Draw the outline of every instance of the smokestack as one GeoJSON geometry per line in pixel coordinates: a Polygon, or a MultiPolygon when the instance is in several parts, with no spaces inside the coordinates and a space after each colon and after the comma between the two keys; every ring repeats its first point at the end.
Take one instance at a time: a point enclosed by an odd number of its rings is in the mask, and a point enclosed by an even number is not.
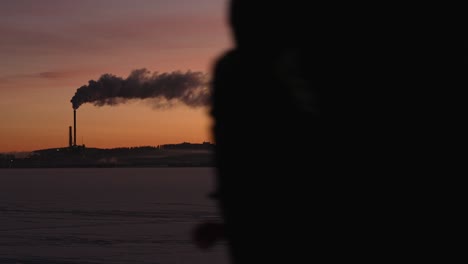
{"type": "Polygon", "coordinates": [[[76,137],[77,139],[76,132],[76,109],[74,109],[74,139],[73,137],[74,141],[74,146],[78,145],[76,143],[76,137]]]}
{"type": "Polygon", "coordinates": [[[72,126],[69,126],[69,147],[72,147],[72,126]]]}

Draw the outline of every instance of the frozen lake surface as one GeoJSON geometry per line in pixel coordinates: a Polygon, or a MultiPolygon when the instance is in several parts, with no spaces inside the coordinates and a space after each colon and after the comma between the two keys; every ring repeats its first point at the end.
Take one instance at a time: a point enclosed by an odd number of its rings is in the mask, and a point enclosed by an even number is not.
{"type": "Polygon", "coordinates": [[[206,197],[214,188],[214,168],[123,168],[107,169],[28,169],[0,170],[0,264],[37,264],[41,263],[58,264],[95,264],[99,263],[110,264],[154,263],[169,264],[214,263],[221,264],[228,263],[227,254],[225,245],[218,245],[210,251],[204,252],[196,248],[191,241],[190,233],[195,224],[206,219],[218,218],[217,205],[206,197]]]}

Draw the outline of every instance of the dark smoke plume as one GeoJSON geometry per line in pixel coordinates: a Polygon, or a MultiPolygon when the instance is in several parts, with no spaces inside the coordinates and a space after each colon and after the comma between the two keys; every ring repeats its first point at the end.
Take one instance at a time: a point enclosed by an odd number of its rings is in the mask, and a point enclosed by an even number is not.
{"type": "Polygon", "coordinates": [[[114,105],[125,102],[132,99],[144,99],[153,98],[155,102],[163,107],[164,102],[171,104],[175,102],[180,102],[191,107],[198,107],[207,105],[209,103],[210,93],[206,74],[199,72],[193,72],[189,71],[184,73],[178,71],[169,73],[160,73],[156,72],[152,73],[146,69],[133,70],[126,79],[110,74],[103,74],[97,81],[91,80],[88,84],[78,88],[75,94],[71,100],[74,109],[78,109],[83,103],[92,103],[97,106],[110,105],[114,105]]]}

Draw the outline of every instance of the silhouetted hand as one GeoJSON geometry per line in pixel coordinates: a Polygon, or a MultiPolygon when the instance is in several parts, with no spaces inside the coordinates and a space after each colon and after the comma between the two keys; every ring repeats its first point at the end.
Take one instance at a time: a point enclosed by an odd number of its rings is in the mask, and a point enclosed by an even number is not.
{"type": "Polygon", "coordinates": [[[221,223],[206,222],[197,225],[194,229],[192,235],[192,239],[197,246],[201,249],[208,249],[212,247],[218,240],[224,239],[224,225],[221,223]]]}

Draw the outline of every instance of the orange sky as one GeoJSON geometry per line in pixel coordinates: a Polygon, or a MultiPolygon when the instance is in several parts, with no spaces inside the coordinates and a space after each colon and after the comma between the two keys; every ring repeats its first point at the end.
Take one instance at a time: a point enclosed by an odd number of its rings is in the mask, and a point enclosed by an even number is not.
{"type": "MultiPolygon", "coordinates": [[[[25,151],[68,146],[68,128],[73,122],[73,113],[70,101],[77,88],[105,73],[126,77],[133,69],[146,68],[151,71],[202,71],[210,73],[214,59],[231,46],[230,36],[225,17],[227,0],[104,0],[98,1],[22,0],[22,1],[0,1],[0,115],[0,152],[25,151]]],[[[147,101],[133,101],[122,105],[98,107],[88,104],[82,105],[77,112],[77,143],[93,147],[106,148],[128,146],[158,145],[170,143],[211,141],[211,121],[206,108],[193,109],[186,106],[179,106],[166,109],[154,109],[147,101]]]]}

